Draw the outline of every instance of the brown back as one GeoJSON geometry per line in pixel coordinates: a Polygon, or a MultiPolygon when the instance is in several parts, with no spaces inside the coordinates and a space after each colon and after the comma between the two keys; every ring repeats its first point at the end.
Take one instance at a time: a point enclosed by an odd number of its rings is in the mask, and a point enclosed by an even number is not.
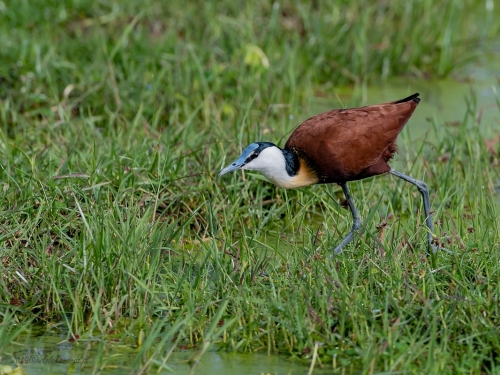
{"type": "Polygon", "coordinates": [[[397,149],[396,144],[396,138],[414,112],[419,100],[416,94],[399,101],[357,108],[334,110],[317,115],[305,121],[295,129],[286,143],[285,147],[307,158],[310,165],[316,172],[319,178],[319,183],[343,182],[365,178],[388,172],[390,168],[387,163],[393,156],[397,149]]]}

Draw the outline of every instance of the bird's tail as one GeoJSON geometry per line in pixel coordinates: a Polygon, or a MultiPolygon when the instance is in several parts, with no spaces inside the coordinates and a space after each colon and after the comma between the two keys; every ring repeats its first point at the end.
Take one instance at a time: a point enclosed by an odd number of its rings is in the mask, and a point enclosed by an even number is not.
{"type": "Polygon", "coordinates": [[[393,104],[397,104],[406,102],[411,101],[413,101],[418,104],[420,102],[420,98],[417,96],[421,95],[419,93],[415,93],[415,94],[409,96],[403,99],[393,102],[393,104]]]}

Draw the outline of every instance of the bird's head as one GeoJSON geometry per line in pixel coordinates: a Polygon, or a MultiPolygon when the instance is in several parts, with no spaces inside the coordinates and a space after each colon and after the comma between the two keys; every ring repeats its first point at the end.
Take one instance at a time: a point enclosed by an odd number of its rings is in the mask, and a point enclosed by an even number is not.
{"type": "Polygon", "coordinates": [[[280,163],[280,158],[283,158],[281,149],[272,143],[268,142],[257,142],[249,145],[245,148],[238,159],[219,172],[219,177],[230,172],[232,172],[238,169],[255,170],[264,173],[264,171],[280,163]]]}
{"type": "Polygon", "coordinates": [[[258,171],[270,181],[279,187],[288,188],[294,188],[308,185],[317,182],[317,178],[311,175],[306,171],[298,157],[290,150],[284,150],[272,143],[268,142],[257,142],[249,145],[244,149],[240,157],[235,161],[219,172],[220,176],[239,169],[258,171]]]}

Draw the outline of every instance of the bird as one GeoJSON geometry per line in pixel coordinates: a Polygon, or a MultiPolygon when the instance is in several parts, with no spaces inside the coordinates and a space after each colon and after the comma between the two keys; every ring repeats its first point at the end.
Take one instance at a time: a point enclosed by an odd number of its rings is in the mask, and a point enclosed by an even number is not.
{"type": "Polygon", "coordinates": [[[420,103],[419,92],[402,99],[386,103],[355,108],[336,109],[316,115],[304,121],[292,132],[283,149],[270,142],[253,142],[245,148],[239,158],[219,172],[219,177],[239,169],[258,171],[276,186],[287,189],[299,188],[316,184],[338,184],[342,189],[353,218],[352,229],[334,250],[335,255],[339,254],[353,239],[362,226],[362,221],[348,187],[348,182],[364,179],[388,173],[416,186],[422,197],[427,229],[427,240],[428,250],[435,253],[437,248],[433,239],[433,224],[430,209],[429,189],[426,183],[395,170],[388,164],[397,151],[396,141],[398,136],[420,103]]]}

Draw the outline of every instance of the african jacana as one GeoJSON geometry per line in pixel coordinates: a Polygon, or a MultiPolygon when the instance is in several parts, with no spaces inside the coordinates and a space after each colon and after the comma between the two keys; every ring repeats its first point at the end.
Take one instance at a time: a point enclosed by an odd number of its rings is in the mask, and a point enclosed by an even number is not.
{"type": "Polygon", "coordinates": [[[397,150],[396,141],[397,137],[413,113],[420,101],[417,93],[406,98],[393,102],[356,108],[334,110],[316,115],[305,121],[295,129],[282,149],[270,142],[255,142],[246,147],[238,159],[219,172],[220,176],[238,169],[253,170],[258,171],[274,184],[283,188],[297,188],[315,184],[336,183],[341,186],[353,216],[353,226],[351,231],[335,249],[333,253],[337,254],[354,238],[354,233],[360,229],[362,222],[349,191],[347,182],[384,174],[388,172],[416,186],[422,195],[428,230],[428,247],[435,252],[436,249],[432,242],[433,226],[430,210],[429,192],[426,184],[391,168],[388,163],[397,150]]]}

